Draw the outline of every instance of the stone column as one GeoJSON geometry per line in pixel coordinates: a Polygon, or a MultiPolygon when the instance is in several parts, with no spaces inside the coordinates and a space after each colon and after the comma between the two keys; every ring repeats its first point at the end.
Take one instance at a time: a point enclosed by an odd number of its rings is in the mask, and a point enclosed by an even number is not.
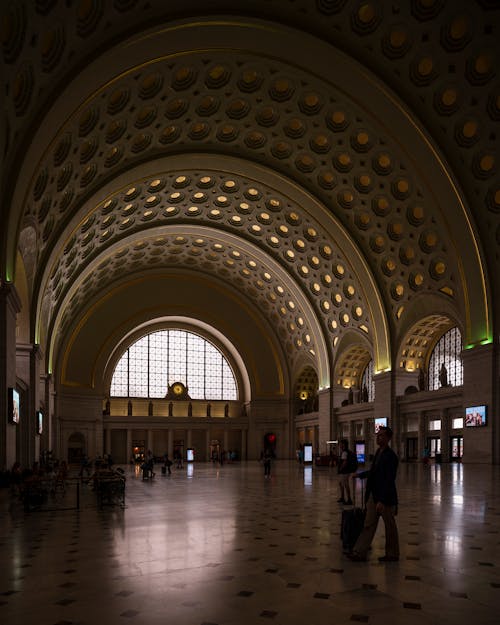
{"type": "Polygon", "coordinates": [[[29,420],[29,426],[30,434],[28,443],[30,456],[35,460],[39,461],[39,442],[37,434],[36,411],[40,409],[40,391],[41,387],[40,382],[41,381],[40,374],[42,355],[39,345],[34,344],[30,352],[30,377],[29,400],[30,407],[29,420]]]}
{"type": "Polygon", "coordinates": [[[112,428],[108,427],[104,429],[105,437],[105,453],[107,454],[111,454],[111,434],[112,428]]]}
{"type": "Polygon", "coordinates": [[[308,443],[307,436],[307,428],[305,427],[300,427],[296,429],[299,436],[299,438],[303,443],[304,444],[308,443]]]}
{"type": "Polygon", "coordinates": [[[193,430],[189,429],[186,431],[187,439],[186,443],[187,448],[192,448],[192,431],[193,430]]]}
{"type": "Polygon", "coordinates": [[[399,432],[399,437],[398,446],[400,457],[400,459],[406,459],[406,447],[407,425],[407,416],[405,415],[398,414],[399,432]]]}
{"type": "Polygon", "coordinates": [[[151,450],[153,453],[154,455],[153,445],[154,439],[153,435],[153,431],[151,429],[147,429],[147,446],[146,453],[147,451],[147,450],[151,450]]]}
{"type": "Polygon", "coordinates": [[[441,412],[441,446],[442,462],[446,463],[450,461],[450,434],[451,430],[450,417],[448,409],[443,409],[441,412]]]}
{"type": "Polygon", "coordinates": [[[169,457],[172,461],[173,457],[173,454],[174,446],[173,442],[174,438],[174,433],[173,429],[170,427],[168,428],[167,437],[167,448],[169,457]]]}
{"type": "Polygon", "coordinates": [[[226,453],[227,452],[229,444],[229,433],[227,427],[224,429],[223,436],[223,449],[226,453]]]}
{"type": "Polygon", "coordinates": [[[365,442],[365,462],[368,462],[370,454],[374,453],[373,436],[373,432],[374,424],[373,419],[364,419],[363,424],[363,438],[365,442]]]}
{"type": "Polygon", "coordinates": [[[349,423],[349,432],[348,439],[349,443],[348,445],[350,450],[353,450],[355,445],[356,434],[355,429],[355,422],[356,421],[352,420],[349,423]]]}
{"type": "Polygon", "coordinates": [[[127,428],[126,433],[126,461],[128,464],[132,456],[132,430],[129,428],[127,428]]]}
{"type": "Polygon", "coordinates": [[[40,386],[40,365],[41,353],[38,345],[26,344],[17,344],[16,349],[16,371],[18,379],[23,381],[23,390],[21,398],[21,418],[18,427],[18,458],[23,466],[32,466],[34,461],[38,461],[39,444],[37,446],[36,413],[40,406],[39,390],[40,386]]]}
{"type": "Polygon", "coordinates": [[[464,427],[464,454],[461,462],[500,463],[500,429],[498,416],[500,407],[499,362],[495,364],[499,357],[498,352],[499,348],[497,344],[491,343],[462,351],[463,369],[463,409],[469,406],[487,405],[487,427],[464,427]]]}
{"type": "Polygon", "coordinates": [[[41,380],[43,381],[43,417],[44,421],[43,423],[42,446],[42,451],[54,449],[55,439],[55,429],[53,421],[54,399],[54,392],[52,382],[52,377],[49,373],[41,376],[41,380]]]}
{"type": "Polygon", "coordinates": [[[400,453],[399,445],[400,441],[400,428],[396,418],[396,414],[394,408],[395,404],[394,391],[394,385],[392,371],[377,374],[374,376],[375,388],[374,413],[374,418],[381,418],[386,417],[388,425],[393,431],[393,438],[391,442],[392,447],[396,453],[400,453]]]}
{"type": "Polygon", "coordinates": [[[206,431],[206,454],[207,460],[210,460],[210,443],[211,437],[210,432],[210,428],[208,427],[206,431]]]}
{"type": "Polygon", "coordinates": [[[241,442],[240,459],[243,460],[247,460],[247,430],[243,427],[241,431],[241,442]]]}
{"type": "Polygon", "coordinates": [[[421,410],[418,414],[418,453],[420,460],[423,456],[423,453],[427,445],[427,426],[425,413],[421,410]]]}
{"type": "Polygon", "coordinates": [[[16,316],[21,310],[21,302],[13,284],[4,282],[0,287],[0,395],[3,399],[0,403],[0,466],[10,468],[16,459],[16,427],[8,423],[7,388],[15,388],[16,384],[16,316]]]}
{"type": "MultiPolygon", "coordinates": [[[[331,389],[324,389],[318,393],[318,421],[319,425],[318,432],[318,447],[320,454],[325,454],[329,453],[329,445],[325,444],[332,439],[332,394],[331,389]]],[[[295,454],[295,447],[293,451],[295,454]]]]}

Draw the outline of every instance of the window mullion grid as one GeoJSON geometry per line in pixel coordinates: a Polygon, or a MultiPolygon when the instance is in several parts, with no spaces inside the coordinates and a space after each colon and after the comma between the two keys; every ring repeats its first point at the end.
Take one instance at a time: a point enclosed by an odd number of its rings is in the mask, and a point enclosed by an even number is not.
{"type": "Polygon", "coordinates": [[[224,396],[224,380],[225,370],[224,363],[222,357],[221,358],[221,374],[220,378],[221,378],[220,394],[221,400],[224,396]]]}
{"type": "Polygon", "coordinates": [[[170,378],[170,372],[173,356],[175,369],[176,358],[181,357],[177,364],[182,364],[182,357],[184,357],[186,384],[191,375],[195,394],[202,399],[224,399],[224,393],[228,392],[232,395],[236,389],[235,380],[231,370],[223,355],[215,346],[200,337],[191,343],[190,334],[182,331],[179,337],[173,338],[171,333],[176,331],[164,330],[160,339],[151,333],[144,337],[141,348],[129,347],[124,354],[122,371],[123,385],[126,390],[126,395],[130,398],[132,392],[149,398],[156,397],[159,389],[158,382],[162,381],[162,390],[166,374],[168,383],[174,382],[170,378]],[[184,338],[184,354],[178,352],[182,349],[182,341],[178,342],[177,338],[184,338]],[[141,395],[140,387],[147,386],[145,395],[141,395]],[[224,385],[228,378],[228,390],[224,385]],[[137,383],[137,375],[142,382],[137,383]],[[171,350],[175,352],[172,357],[171,350]]]}

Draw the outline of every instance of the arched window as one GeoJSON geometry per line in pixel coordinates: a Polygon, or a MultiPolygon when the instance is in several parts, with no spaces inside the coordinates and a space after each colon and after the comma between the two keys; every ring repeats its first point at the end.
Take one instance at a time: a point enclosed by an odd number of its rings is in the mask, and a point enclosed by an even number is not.
{"type": "Polygon", "coordinates": [[[146,335],[128,348],[119,361],[113,373],[110,396],[164,398],[169,386],[175,382],[181,382],[187,387],[189,395],[192,399],[212,400],[236,400],[238,396],[236,380],[228,361],[213,344],[196,334],[181,330],[163,330],[146,335]]]}
{"type": "Polygon", "coordinates": [[[463,384],[463,367],[461,355],[462,349],[462,339],[460,331],[456,326],[447,331],[441,338],[436,345],[433,351],[429,362],[428,379],[428,390],[435,390],[441,387],[439,375],[443,362],[447,370],[447,380],[449,385],[455,386],[459,386],[463,384]]]}
{"type": "Polygon", "coordinates": [[[368,401],[373,402],[375,398],[375,386],[373,374],[374,370],[373,360],[370,360],[363,373],[361,387],[362,393],[365,386],[366,386],[368,393],[368,401]]]}

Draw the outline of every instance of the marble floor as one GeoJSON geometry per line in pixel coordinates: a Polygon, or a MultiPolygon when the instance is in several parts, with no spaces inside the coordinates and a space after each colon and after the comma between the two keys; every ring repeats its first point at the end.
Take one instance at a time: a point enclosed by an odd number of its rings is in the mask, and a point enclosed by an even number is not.
{"type": "Polygon", "coordinates": [[[40,509],[26,512],[4,487],[0,492],[0,621],[1,625],[133,625],[248,625],[270,623],[285,625],[338,625],[355,622],[390,625],[498,625],[500,618],[500,467],[455,464],[431,465],[401,464],[399,473],[401,561],[379,564],[377,557],[383,554],[383,526],[378,529],[368,563],[350,562],[342,553],[339,531],[341,510],[334,469],[303,467],[291,461],[276,461],[271,479],[264,479],[262,466],[257,462],[224,465],[196,464],[173,470],[171,476],[163,476],[158,469],[155,479],[145,482],[132,466],[124,467],[127,476],[125,505],[99,505],[89,485],[81,485],[78,502],[76,481],[40,509]]]}

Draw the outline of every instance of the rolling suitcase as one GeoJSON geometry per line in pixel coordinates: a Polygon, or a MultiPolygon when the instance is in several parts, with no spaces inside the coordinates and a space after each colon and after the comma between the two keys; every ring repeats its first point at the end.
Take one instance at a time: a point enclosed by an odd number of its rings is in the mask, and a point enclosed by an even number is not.
{"type": "Polygon", "coordinates": [[[343,510],[341,517],[341,528],[340,535],[342,542],[343,551],[348,553],[352,551],[357,540],[363,528],[366,511],[364,503],[364,487],[363,480],[361,480],[361,493],[362,507],[357,507],[356,504],[355,489],[353,486],[353,497],[354,505],[352,508],[343,510]]]}

